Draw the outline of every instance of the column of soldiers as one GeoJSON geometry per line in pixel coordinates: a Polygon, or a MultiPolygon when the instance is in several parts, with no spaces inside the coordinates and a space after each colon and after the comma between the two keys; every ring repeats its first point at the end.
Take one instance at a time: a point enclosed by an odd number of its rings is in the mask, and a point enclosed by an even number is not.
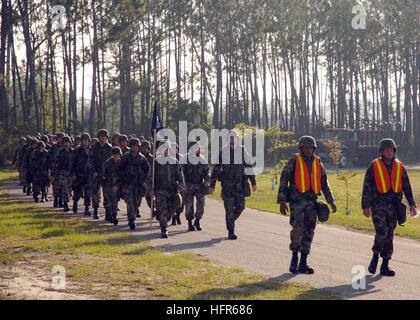
{"type": "MultiPolygon", "coordinates": [[[[257,190],[256,180],[247,150],[238,143],[238,133],[232,129],[228,144],[219,152],[219,160],[210,173],[209,166],[202,155],[200,141],[189,141],[186,155],[180,155],[177,144],[166,140],[157,151],[155,161],[151,153],[153,140],[117,134],[112,136],[112,146],[108,142],[108,131],[102,128],[93,140],[87,132],[74,140],[62,133],[51,136],[21,137],[13,161],[19,172],[20,185],[28,196],[32,191],[35,202],[48,201],[47,192],[51,180],[54,197],[54,207],[63,207],[65,212],[69,211],[68,203],[73,189],[73,212],[77,213],[78,202],[83,196],[86,216],[90,215],[89,208],[92,202],[94,219],[99,219],[98,212],[102,189],[105,211],[105,220],[117,224],[118,201],[122,199],[126,202],[129,229],[135,230],[135,219],[141,217],[139,209],[142,198],[146,198],[149,207],[155,206],[153,214],[160,223],[162,239],[168,237],[168,222],[181,225],[180,214],[184,209],[189,231],[202,231],[201,221],[204,212],[205,194],[214,194],[216,182],[221,181],[221,196],[224,202],[226,226],[229,239],[234,240],[238,238],[235,232],[235,223],[245,208],[245,198],[257,190]],[[242,161],[238,163],[233,155],[239,151],[242,155],[242,161]],[[226,162],[223,154],[230,156],[226,162]],[[197,201],[194,211],[194,197],[197,201]]],[[[277,197],[281,214],[286,215],[290,211],[290,248],[292,255],[289,269],[291,273],[314,274],[314,269],[307,264],[317,222],[326,222],[331,214],[328,205],[319,199],[322,192],[333,213],[337,211],[333,193],[329,185],[325,168],[320,158],[315,155],[317,147],[316,140],[310,136],[302,136],[298,143],[299,153],[294,153],[282,170],[277,197]]],[[[412,216],[417,215],[416,206],[407,172],[402,162],[396,159],[397,146],[392,139],[383,139],[379,144],[379,157],[372,162],[367,169],[363,185],[362,202],[363,215],[371,217],[375,228],[375,237],[372,249],[373,255],[368,269],[372,274],[376,273],[379,257],[383,258],[379,273],[385,276],[394,276],[395,272],[388,266],[393,252],[393,235],[398,222],[401,226],[406,220],[406,207],[401,202],[404,194],[410,207],[409,211],[412,216]]]]}

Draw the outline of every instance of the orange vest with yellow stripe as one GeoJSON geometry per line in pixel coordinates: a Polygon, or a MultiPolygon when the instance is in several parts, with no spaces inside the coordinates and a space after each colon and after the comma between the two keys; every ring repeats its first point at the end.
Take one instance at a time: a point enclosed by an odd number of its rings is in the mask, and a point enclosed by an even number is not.
{"type": "Polygon", "coordinates": [[[295,177],[295,183],[299,192],[304,193],[312,189],[315,194],[319,194],[321,190],[321,168],[320,159],[314,154],[314,160],[312,166],[311,174],[310,175],[306,163],[301,154],[293,154],[296,160],[295,177]]]}
{"type": "Polygon", "coordinates": [[[389,174],[385,164],[380,157],[372,161],[374,170],[374,174],[377,190],[381,193],[387,193],[391,189],[396,193],[402,192],[402,185],[403,165],[400,160],[395,159],[393,163],[391,177],[389,177],[389,174]]]}

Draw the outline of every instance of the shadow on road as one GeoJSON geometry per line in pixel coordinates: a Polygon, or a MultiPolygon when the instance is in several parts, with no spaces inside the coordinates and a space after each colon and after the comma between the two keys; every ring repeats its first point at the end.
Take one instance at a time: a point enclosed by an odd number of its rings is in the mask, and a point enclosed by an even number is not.
{"type": "Polygon", "coordinates": [[[327,287],[316,289],[310,291],[315,291],[322,290],[329,291],[338,294],[341,298],[348,299],[353,299],[357,298],[361,296],[367,295],[381,291],[380,289],[375,289],[374,283],[382,279],[382,275],[371,276],[373,275],[367,275],[365,279],[366,279],[366,285],[365,289],[353,289],[351,284],[327,287]]]}
{"type": "Polygon", "coordinates": [[[194,242],[190,242],[179,244],[172,244],[170,243],[161,245],[155,247],[157,248],[168,251],[182,250],[191,249],[202,248],[212,246],[215,244],[220,243],[221,241],[226,239],[226,237],[221,237],[217,238],[213,238],[209,240],[203,241],[194,242]]]}

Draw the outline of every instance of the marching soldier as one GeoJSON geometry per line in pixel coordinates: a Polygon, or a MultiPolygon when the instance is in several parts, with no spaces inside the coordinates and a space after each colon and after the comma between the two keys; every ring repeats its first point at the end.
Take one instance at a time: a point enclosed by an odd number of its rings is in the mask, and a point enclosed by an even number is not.
{"type": "Polygon", "coordinates": [[[62,138],[63,147],[59,150],[55,161],[56,161],[52,175],[53,177],[53,182],[58,180],[58,185],[61,191],[61,195],[63,200],[64,212],[68,212],[69,210],[68,203],[70,199],[71,193],[71,174],[73,166],[74,158],[74,151],[71,147],[71,139],[67,136],[62,138]]]}
{"type": "MultiPolygon", "coordinates": [[[[145,157],[148,162],[150,170],[153,168],[153,157],[150,153],[150,144],[147,140],[143,140],[141,143],[141,154],[145,157]]],[[[151,200],[149,192],[146,190],[145,199],[150,209],[152,200],[151,200]]],[[[141,205],[141,200],[143,199],[140,199],[140,203],[141,205]]]]}
{"type": "Polygon", "coordinates": [[[168,238],[167,228],[167,224],[174,214],[175,210],[179,208],[181,205],[182,200],[179,191],[183,192],[185,184],[181,166],[180,165],[176,158],[172,157],[169,150],[170,146],[168,142],[165,142],[160,151],[158,156],[155,161],[154,189],[153,186],[153,170],[150,170],[147,181],[147,190],[148,188],[152,200],[156,198],[156,207],[159,217],[161,232],[161,238],[168,238]]]}
{"type": "MultiPolygon", "coordinates": [[[[102,172],[103,164],[111,155],[112,148],[108,141],[108,131],[105,129],[100,129],[97,134],[98,140],[94,145],[92,145],[89,151],[89,157],[90,167],[92,171],[92,204],[94,211],[93,215],[94,219],[99,219],[98,212],[99,204],[101,199],[100,192],[102,181],[102,172]]],[[[104,207],[107,208],[108,206],[108,200],[102,189],[102,191],[104,198],[104,207]]],[[[109,219],[109,213],[107,210],[106,213],[105,220],[108,221],[109,219]]]]}
{"type": "Polygon", "coordinates": [[[118,194],[119,182],[118,184],[119,176],[119,168],[121,157],[121,149],[118,147],[112,147],[112,156],[104,162],[103,169],[103,186],[104,192],[107,196],[108,200],[108,210],[110,217],[109,221],[114,223],[114,226],[118,224],[117,214],[118,200],[118,194]]]}
{"type": "Polygon", "coordinates": [[[310,249],[313,238],[318,216],[320,221],[325,221],[329,218],[322,219],[322,215],[330,213],[325,203],[316,201],[322,190],[327,201],[331,206],[334,213],[337,210],[332,192],[328,183],[325,169],[320,159],[314,153],[317,147],[315,139],[310,136],[303,136],[299,139],[298,146],[300,153],[294,154],[292,158],[288,161],[283,170],[281,175],[277,201],[280,205],[280,210],[281,214],[286,215],[288,210],[286,202],[290,204],[290,223],[292,227],[290,234],[291,243],[289,247],[292,252],[292,259],[290,265],[289,272],[296,273],[312,274],[315,271],[307,265],[307,257],[310,253],[310,249]],[[298,252],[302,254],[298,265],[298,252]]]}
{"type": "Polygon", "coordinates": [[[50,155],[46,149],[43,141],[37,142],[37,148],[32,154],[32,161],[31,165],[33,169],[33,197],[35,202],[39,202],[38,195],[41,194],[41,203],[45,202],[47,195],[47,187],[49,183],[49,177],[48,173],[49,169],[50,155]]]}
{"type": "Polygon", "coordinates": [[[127,216],[130,229],[134,230],[136,226],[135,223],[136,216],[139,215],[139,209],[141,197],[145,195],[146,190],[144,182],[145,183],[149,169],[149,165],[145,157],[139,152],[140,146],[140,141],[136,138],[132,138],[129,143],[130,152],[125,154],[121,159],[119,171],[120,173],[120,182],[122,186],[122,196],[127,205],[127,216]]]}
{"type": "Polygon", "coordinates": [[[214,165],[211,175],[210,184],[210,194],[213,194],[215,189],[216,180],[221,181],[222,191],[221,189],[221,194],[224,204],[226,215],[226,227],[228,231],[228,239],[232,240],[236,240],[237,236],[234,231],[235,229],[235,222],[239,217],[245,208],[245,197],[250,195],[250,190],[248,182],[248,178],[251,181],[253,193],[257,191],[256,179],[254,174],[246,175],[245,168],[251,168],[253,173],[252,165],[250,164],[248,152],[246,151],[244,146],[238,144],[239,134],[234,130],[230,131],[229,145],[224,146],[219,155],[219,163],[214,165]],[[239,147],[242,158],[240,163],[234,163],[234,159],[235,149],[237,152],[239,147]],[[229,155],[228,163],[224,163],[223,154],[229,155]]]}
{"type": "Polygon", "coordinates": [[[120,147],[122,154],[123,155],[128,152],[130,152],[130,148],[128,146],[128,137],[124,134],[123,134],[119,136],[118,141],[118,146],[120,147]]]}
{"type": "Polygon", "coordinates": [[[25,149],[25,152],[23,156],[23,163],[25,179],[26,192],[27,196],[31,194],[31,186],[33,182],[33,175],[34,171],[32,165],[32,153],[33,153],[35,149],[37,144],[37,140],[31,138],[28,142],[29,147],[25,149]]]}
{"type": "Polygon", "coordinates": [[[403,163],[394,157],[398,147],[392,139],[382,139],[379,144],[379,149],[380,157],[372,161],[366,171],[363,188],[362,203],[363,214],[367,217],[372,216],[372,220],[375,228],[375,240],[372,248],[373,256],[368,268],[369,272],[373,274],[376,272],[379,256],[383,259],[380,269],[380,274],[386,276],[394,276],[395,272],[389,268],[389,264],[393,251],[393,244],[394,230],[398,222],[401,226],[405,221],[406,217],[406,206],[402,204],[403,192],[410,207],[410,213],[413,217],[417,214],[416,207],[408,175],[403,163]]]}
{"type": "Polygon", "coordinates": [[[114,133],[111,140],[112,147],[113,147],[119,146],[119,140],[118,142],[120,135],[121,134],[115,133],[114,133]]]}
{"type": "MultiPolygon", "coordinates": [[[[56,158],[60,149],[62,148],[62,140],[64,136],[64,134],[60,132],[56,134],[56,143],[52,145],[49,151],[50,153],[50,166],[51,172],[52,172],[56,163],[56,158]]],[[[59,184],[57,179],[52,179],[52,188],[53,192],[54,200],[53,206],[56,208],[57,207],[63,207],[61,192],[59,188],[59,184]]]]}
{"type": "Polygon", "coordinates": [[[204,212],[205,198],[205,194],[208,194],[209,185],[210,181],[209,166],[206,161],[206,160],[200,153],[200,143],[197,141],[190,141],[188,144],[188,148],[189,152],[183,157],[187,157],[187,161],[183,161],[182,166],[186,184],[183,199],[185,207],[185,215],[188,222],[188,231],[202,230],[200,223],[204,212]],[[196,210],[194,214],[194,196],[196,199],[196,210]],[[194,220],[194,225],[192,221],[192,220],[194,220]]]}
{"type": "Polygon", "coordinates": [[[92,181],[92,172],[89,161],[90,137],[89,133],[83,133],[81,136],[81,145],[75,148],[74,153],[74,161],[72,171],[73,204],[73,212],[77,214],[78,208],[78,202],[82,196],[84,199],[84,205],[85,207],[84,216],[90,216],[89,207],[91,203],[92,181]]]}
{"type": "MultiPolygon", "coordinates": [[[[175,213],[172,219],[171,225],[176,225],[176,224],[180,225],[181,223],[180,215],[184,210],[184,195],[185,194],[181,193],[181,197],[182,201],[181,206],[175,210],[175,213]]],[[[177,143],[173,142],[171,144],[171,155],[174,156],[179,162],[179,160],[182,155],[179,154],[179,148],[177,143]]]]}

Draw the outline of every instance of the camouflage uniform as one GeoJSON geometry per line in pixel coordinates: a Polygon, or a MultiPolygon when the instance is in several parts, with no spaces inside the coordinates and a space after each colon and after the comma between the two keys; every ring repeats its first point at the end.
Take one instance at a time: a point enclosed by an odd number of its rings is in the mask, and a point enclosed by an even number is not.
{"type": "Polygon", "coordinates": [[[23,164],[23,168],[26,190],[26,194],[30,196],[31,190],[31,185],[33,181],[33,174],[34,170],[33,170],[31,162],[32,162],[32,156],[31,156],[35,148],[36,142],[36,140],[31,139],[29,142],[29,147],[25,149],[22,159],[23,164]]]}
{"type": "MultiPolygon", "coordinates": [[[[287,163],[283,169],[280,180],[277,203],[283,203],[288,202],[290,206],[290,224],[292,228],[290,235],[291,242],[289,247],[292,252],[292,259],[289,270],[293,273],[299,272],[309,274],[314,273],[314,270],[307,265],[307,256],[309,255],[319,212],[320,208],[317,199],[320,194],[316,194],[310,185],[306,192],[300,192],[295,182],[295,172],[297,164],[296,158],[292,157],[287,163]],[[297,268],[298,258],[298,252],[301,252],[301,259],[299,263],[299,268],[297,268]]],[[[312,153],[309,158],[304,155],[301,148],[305,146],[312,147],[314,152],[316,149],[316,142],[314,138],[310,136],[304,136],[299,139],[299,147],[302,159],[306,164],[309,176],[311,176],[315,156],[312,153]]],[[[333,194],[329,186],[325,169],[320,159],[319,160],[321,175],[321,189],[327,201],[331,206],[335,207],[333,194]]]]}
{"type": "Polygon", "coordinates": [[[172,217],[176,209],[180,207],[182,199],[179,193],[179,189],[183,190],[185,185],[184,178],[181,166],[176,158],[168,157],[172,163],[169,162],[164,164],[159,164],[159,159],[162,160],[162,155],[155,160],[155,165],[154,188],[152,188],[152,170],[149,171],[147,186],[149,192],[155,195],[156,207],[159,217],[161,229],[161,238],[167,238],[167,223],[172,217]]]}
{"type": "Polygon", "coordinates": [[[20,163],[22,158],[21,157],[21,152],[24,147],[26,144],[26,138],[22,137],[16,150],[13,157],[12,164],[14,167],[15,165],[17,169],[19,174],[19,178],[20,184],[18,185],[22,185],[23,180],[21,168],[21,164],[20,163]]]}
{"type": "Polygon", "coordinates": [[[228,145],[219,152],[219,163],[214,165],[211,175],[210,184],[210,188],[215,189],[216,180],[221,181],[221,196],[224,202],[225,212],[226,227],[229,233],[229,239],[236,239],[236,236],[234,232],[235,226],[235,222],[239,217],[245,208],[245,199],[247,192],[246,188],[249,187],[248,182],[248,178],[251,182],[252,186],[256,185],[256,181],[250,161],[248,160],[249,154],[242,145],[236,145],[234,150],[228,145]],[[242,163],[238,164],[234,164],[234,152],[236,148],[241,148],[240,152],[242,153],[242,163]],[[223,164],[223,159],[222,154],[225,153],[230,155],[229,162],[228,164],[223,164]],[[252,174],[248,175],[245,174],[245,168],[252,168],[252,174]]]}
{"type": "MultiPolygon", "coordinates": [[[[142,151],[142,154],[146,159],[148,162],[150,170],[153,168],[153,157],[151,153],[150,152],[144,153],[142,151]]],[[[151,207],[151,200],[149,192],[146,190],[145,198],[148,206],[151,207]]],[[[150,149],[150,143],[147,141],[142,141],[141,144],[141,148],[146,147],[150,149]]],[[[143,199],[140,199],[140,205],[142,200],[143,199]]]]}
{"type": "MultiPolygon", "coordinates": [[[[367,168],[364,180],[362,198],[362,209],[371,209],[372,219],[375,229],[375,237],[372,249],[374,256],[368,270],[372,273],[376,272],[377,259],[379,254],[384,260],[385,266],[381,267],[381,272],[383,275],[382,268],[386,267],[386,272],[394,275],[393,271],[388,268],[388,263],[393,253],[393,241],[394,233],[397,223],[397,212],[400,208],[402,204],[403,192],[410,206],[416,206],[408,175],[404,166],[403,170],[403,174],[401,179],[402,183],[402,191],[397,193],[392,188],[386,193],[380,193],[377,188],[375,180],[373,162],[367,168]]],[[[392,167],[395,159],[394,157],[389,165],[383,160],[390,178],[392,171],[392,167]]],[[[390,146],[394,146],[394,150],[396,151],[395,143],[392,141],[390,146]]],[[[389,141],[390,139],[385,139],[389,141]]]]}
{"type": "Polygon", "coordinates": [[[68,209],[68,203],[70,199],[71,195],[72,187],[71,175],[73,167],[74,157],[74,151],[71,147],[67,150],[63,147],[58,153],[55,161],[56,161],[55,167],[52,173],[54,180],[58,180],[58,185],[61,191],[61,196],[63,200],[64,204],[65,211],[69,210],[68,209]]]}
{"type": "MultiPolygon", "coordinates": [[[[52,172],[56,163],[56,158],[60,149],[62,148],[62,143],[60,142],[56,142],[58,143],[53,144],[50,149],[49,151],[50,155],[50,166],[51,172],[52,172]]],[[[52,183],[52,187],[54,199],[54,207],[56,207],[59,205],[58,203],[59,201],[61,205],[62,198],[61,197],[61,191],[59,185],[58,180],[54,179],[52,183]]],[[[63,133],[57,133],[57,138],[61,138],[63,137],[63,133]]]]}
{"type": "MultiPolygon", "coordinates": [[[[108,216],[109,214],[108,221],[110,222],[118,223],[117,216],[118,200],[118,192],[114,192],[114,187],[119,187],[119,172],[120,158],[116,161],[111,157],[105,161],[103,167],[103,189],[105,193],[108,200],[107,206],[108,216]]],[[[121,150],[117,147],[113,149],[112,153],[121,155],[121,150]]]]}
{"type": "Polygon", "coordinates": [[[73,211],[77,210],[77,203],[82,196],[84,198],[85,214],[88,215],[90,214],[88,209],[91,203],[92,181],[92,171],[90,167],[89,156],[89,146],[86,150],[81,147],[83,146],[79,146],[74,149],[74,159],[72,171],[72,176],[76,176],[76,180],[72,182],[73,196],[74,206],[73,211]]]}
{"type": "MultiPolygon", "coordinates": [[[[316,201],[319,195],[315,194],[311,188],[305,193],[299,192],[295,183],[295,176],[296,160],[294,157],[289,159],[282,172],[279,185],[277,202],[289,202],[290,206],[290,224],[292,228],[290,235],[291,242],[289,247],[291,251],[299,251],[303,253],[309,254],[316,224],[317,214],[318,210],[316,201]]],[[[325,168],[321,162],[321,189],[328,203],[334,203],[334,198],[332,192],[328,183],[325,168]]],[[[314,156],[308,159],[302,156],[307,166],[310,175],[311,172],[314,156]]]]}
{"type": "MultiPolygon", "coordinates": [[[[111,156],[111,152],[112,148],[110,144],[106,142],[102,147],[98,140],[90,149],[89,154],[89,159],[90,167],[92,171],[92,177],[95,172],[97,176],[92,178],[92,205],[94,209],[94,214],[96,217],[99,205],[101,198],[100,194],[100,190],[102,182],[102,173],[103,163],[111,156]]],[[[102,189],[102,191],[104,198],[104,207],[107,207],[107,203],[108,199],[102,189]]]]}
{"type": "MultiPolygon", "coordinates": [[[[200,159],[200,163],[194,164],[190,163],[190,161],[184,159],[182,166],[186,185],[186,190],[183,195],[183,200],[186,212],[184,213],[189,224],[189,230],[193,231],[196,226],[197,230],[201,230],[199,222],[202,218],[204,212],[205,196],[208,192],[208,188],[210,181],[209,166],[206,162],[206,159],[201,155],[199,155],[200,159]],[[196,210],[194,214],[194,196],[196,199],[196,210]],[[195,218],[194,226],[192,226],[192,220],[195,218]]],[[[184,157],[188,158],[188,153],[184,157]]]]}
{"type": "Polygon", "coordinates": [[[49,169],[50,155],[47,150],[44,149],[42,152],[40,149],[42,145],[45,149],[45,144],[42,142],[38,142],[38,149],[32,153],[32,165],[34,169],[33,178],[33,195],[36,202],[38,202],[38,196],[41,192],[42,197],[40,202],[44,202],[45,197],[47,192],[47,187],[49,183],[49,174],[48,176],[49,169]]]}
{"type": "MultiPolygon", "coordinates": [[[[131,153],[125,153],[121,160],[119,172],[120,172],[120,182],[122,186],[122,196],[127,205],[127,215],[131,229],[135,229],[135,225],[134,223],[136,216],[139,212],[140,201],[142,196],[144,196],[146,191],[144,183],[145,183],[149,169],[149,165],[145,157],[139,152],[134,157],[131,153]]],[[[140,144],[138,138],[134,138],[129,142],[131,147],[135,142],[138,146],[140,144]]]]}

